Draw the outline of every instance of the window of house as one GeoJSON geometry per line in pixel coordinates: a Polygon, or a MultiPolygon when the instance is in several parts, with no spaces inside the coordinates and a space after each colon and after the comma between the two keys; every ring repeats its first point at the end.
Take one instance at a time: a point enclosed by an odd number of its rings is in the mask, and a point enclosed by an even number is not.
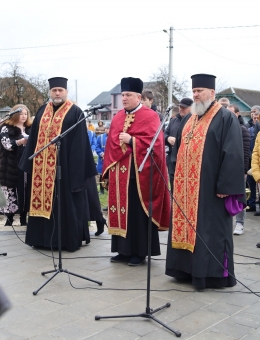
{"type": "Polygon", "coordinates": [[[117,108],[118,106],[118,97],[116,94],[112,97],[114,97],[114,108],[117,108]]]}

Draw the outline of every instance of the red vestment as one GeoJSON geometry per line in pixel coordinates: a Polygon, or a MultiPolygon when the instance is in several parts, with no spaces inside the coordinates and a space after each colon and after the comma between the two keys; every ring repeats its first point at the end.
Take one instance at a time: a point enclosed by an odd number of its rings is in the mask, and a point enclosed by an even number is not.
{"type": "MultiPolygon", "coordinates": [[[[149,197],[149,182],[150,160],[148,157],[143,169],[139,174],[138,169],[142,162],[147,152],[147,150],[160,124],[158,114],[152,110],[145,107],[142,107],[133,114],[126,114],[124,110],[119,111],[113,119],[111,125],[106,145],[103,167],[103,178],[109,178],[109,196],[108,200],[109,228],[109,233],[115,235],[126,237],[127,229],[128,203],[128,189],[132,159],[134,162],[135,170],[139,199],[146,214],[148,215],[149,197]],[[120,145],[119,134],[123,131],[131,135],[132,139],[132,147],[127,144],[120,145]]],[[[153,167],[153,209],[152,218],[159,230],[167,230],[169,226],[170,212],[170,197],[168,189],[168,178],[166,166],[164,137],[163,132],[161,132],[154,146],[154,151],[153,156],[156,164],[160,170],[161,175],[156,166],[153,167]]]]}

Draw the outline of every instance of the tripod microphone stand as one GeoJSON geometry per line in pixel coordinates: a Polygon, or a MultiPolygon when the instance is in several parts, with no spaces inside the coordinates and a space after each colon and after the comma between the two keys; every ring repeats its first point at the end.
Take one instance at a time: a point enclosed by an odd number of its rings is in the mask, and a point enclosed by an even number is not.
{"type": "Polygon", "coordinates": [[[61,134],[57,136],[53,139],[46,145],[31,156],[29,157],[29,161],[35,157],[45,149],[52,144],[56,144],[57,152],[56,178],[57,186],[57,201],[58,213],[57,211],[58,219],[57,217],[58,223],[58,244],[59,258],[59,262],[58,269],[56,269],[40,273],[43,275],[51,273],[55,273],[43,284],[37,290],[33,291],[33,295],[37,295],[38,292],[54,278],[58,274],[63,272],[86,280],[97,283],[97,284],[102,285],[102,282],[97,281],[71,272],[66,269],[63,269],[62,265],[62,261],[61,238],[61,223],[60,190],[61,171],[60,160],[60,153],[61,139],[70,131],[83,121],[87,119],[89,115],[80,120],[75,124],[61,134]]]}
{"type": "Polygon", "coordinates": [[[151,271],[151,255],[152,233],[152,205],[153,183],[153,167],[154,163],[153,154],[153,148],[158,136],[162,129],[166,120],[168,117],[169,113],[173,106],[171,104],[167,109],[164,118],[153,139],[151,143],[149,148],[147,149],[147,153],[143,161],[138,170],[138,172],[141,172],[148,157],[150,154],[150,171],[149,194],[149,208],[148,213],[149,211],[148,226],[148,256],[147,279],[147,289],[146,304],[146,308],[144,313],[134,314],[118,315],[108,316],[102,316],[96,315],[95,320],[114,318],[124,318],[131,317],[129,318],[141,317],[147,319],[151,319],[164,327],[173,333],[178,337],[181,337],[181,333],[178,331],[173,329],[155,317],[153,314],[159,311],[172,306],[169,302],[153,310],[150,306],[150,293],[151,271]]]}

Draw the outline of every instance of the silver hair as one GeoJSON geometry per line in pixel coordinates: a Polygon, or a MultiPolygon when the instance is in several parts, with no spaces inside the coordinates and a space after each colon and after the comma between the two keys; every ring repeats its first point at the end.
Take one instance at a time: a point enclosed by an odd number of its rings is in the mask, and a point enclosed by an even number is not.
{"type": "Polygon", "coordinates": [[[251,107],[251,111],[254,109],[258,111],[259,115],[260,113],[260,106],[259,105],[255,105],[251,107]]]}

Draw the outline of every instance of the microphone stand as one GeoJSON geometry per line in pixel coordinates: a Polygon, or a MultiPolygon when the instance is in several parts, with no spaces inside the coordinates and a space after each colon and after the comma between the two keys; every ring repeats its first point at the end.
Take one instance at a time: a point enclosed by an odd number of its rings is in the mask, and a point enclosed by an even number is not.
{"type": "Polygon", "coordinates": [[[40,273],[43,275],[50,273],[54,273],[44,284],[40,286],[37,290],[33,291],[33,295],[35,295],[46,285],[58,274],[63,272],[67,274],[71,275],[102,285],[102,282],[97,281],[71,272],[66,269],[63,269],[62,264],[62,259],[61,236],[61,219],[60,196],[60,185],[61,175],[60,154],[60,150],[61,142],[62,138],[79,124],[83,121],[87,119],[91,114],[87,114],[84,118],[80,120],[75,124],[61,134],[52,139],[50,142],[28,158],[31,160],[35,157],[45,149],[52,144],[56,144],[57,152],[56,176],[57,188],[57,196],[58,216],[57,220],[58,228],[58,240],[59,262],[58,269],[56,269],[40,273]]]}
{"type": "Polygon", "coordinates": [[[168,107],[166,111],[163,119],[148,149],[147,148],[147,153],[142,162],[137,172],[142,172],[145,162],[150,154],[150,172],[149,195],[149,207],[148,214],[149,212],[148,223],[148,256],[147,279],[147,290],[146,305],[146,309],[144,313],[123,315],[106,316],[102,316],[96,315],[95,320],[105,319],[112,318],[124,318],[128,317],[132,318],[137,317],[141,317],[147,319],[151,319],[158,323],[173,333],[178,337],[181,337],[181,333],[178,331],[173,329],[155,317],[153,314],[159,311],[172,306],[169,302],[155,309],[150,308],[150,292],[151,270],[151,255],[152,233],[152,202],[153,180],[153,166],[154,160],[153,155],[154,149],[154,145],[165,123],[165,122],[169,115],[169,113],[172,108],[168,107]]]}

